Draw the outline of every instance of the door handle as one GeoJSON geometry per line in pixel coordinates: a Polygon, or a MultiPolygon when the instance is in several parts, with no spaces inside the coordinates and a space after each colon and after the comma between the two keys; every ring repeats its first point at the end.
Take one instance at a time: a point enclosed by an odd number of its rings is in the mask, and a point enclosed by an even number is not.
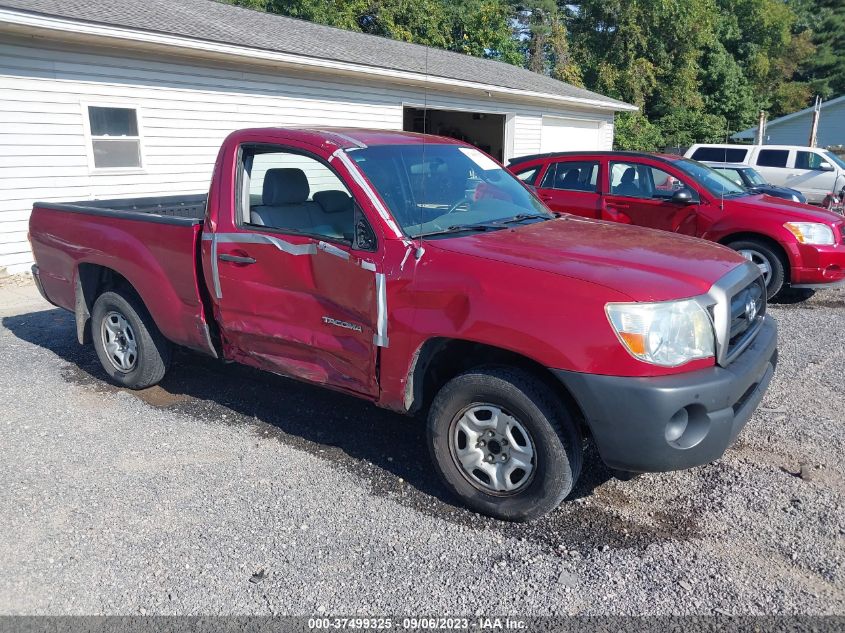
{"type": "Polygon", "coordinates": [[[248,256],[240,256],[228,254],[219,254],[219,260],[229,262],[247,265],[256,263],[256,259],[248,256]]]}

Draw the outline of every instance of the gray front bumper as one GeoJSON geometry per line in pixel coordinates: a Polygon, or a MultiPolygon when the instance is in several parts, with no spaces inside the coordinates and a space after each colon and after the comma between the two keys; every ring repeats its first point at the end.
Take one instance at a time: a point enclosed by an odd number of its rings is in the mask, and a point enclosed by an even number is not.
{"type": "Polygon", "coordinates": [[[637,472],[677,470],[704,464],[719,458],[741,431],[762,399],[773,375],[777,361],[777,328],[772,318],[767,316],[756,338],[727,368],[719,366],[670,376],[641,378],[593,375],[561,370],[552,370],[573,395],[583,411],[603,461],[610,467],[637,472]]]}

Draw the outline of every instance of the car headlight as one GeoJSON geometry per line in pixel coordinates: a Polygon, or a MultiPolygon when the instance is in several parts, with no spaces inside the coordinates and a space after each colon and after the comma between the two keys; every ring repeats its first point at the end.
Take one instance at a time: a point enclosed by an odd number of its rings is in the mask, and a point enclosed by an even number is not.
{"type": "Polygon", "coordinates": [[[832,229],[828,226],[822,223],[804,222],[787,222],[783,226],[792,233],[800,243],[816,245],[834,245],[834,235],[832,229]]]}
{"type": "Polygon", "coordinates": [[[655,303],[607,303],[606,312],[610,323],[622,344],[634,357],[645,362],[666,367],[678,366],[692,360],[715,356],[714,330],[711,319],[706,310],[694,300],[685,300],[655,303]]]}

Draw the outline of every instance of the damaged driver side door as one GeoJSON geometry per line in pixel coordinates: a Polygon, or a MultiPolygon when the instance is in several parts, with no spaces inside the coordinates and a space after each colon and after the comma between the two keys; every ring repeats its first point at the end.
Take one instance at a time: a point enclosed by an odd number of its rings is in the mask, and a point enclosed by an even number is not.
{"type": "Polygon", "coordinates": [[[212,255],[217,271],[214,291],[225,357],[270,371],[351,392],[373,396],[378,392],[375,367],[380,319],[387,319],[380,311],[384,289],[384,277],[379,271],[380,254],[375,234],[341,178],[327,162],[299,147],[257,145],[240,147],[234,228],[230,232],[213,234],[212,255]]]}

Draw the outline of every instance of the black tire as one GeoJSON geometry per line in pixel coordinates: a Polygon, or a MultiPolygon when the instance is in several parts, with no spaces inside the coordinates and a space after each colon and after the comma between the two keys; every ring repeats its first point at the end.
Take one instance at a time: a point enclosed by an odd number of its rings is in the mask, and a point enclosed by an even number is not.
{"type": "Polygon", "coordinates": [[[105,292],[98,297],[93,306],[91,317],[91,334],[98,357],[106,373],[115,384],[132,389],[142,389],[157,384],[164,376],[169,366],[171,357],[171,347],[169,342],[162,336],[140,298],[133,291],[121,289],[105,292]],[[111,361],[104,337],[103,322],[108,317],[114,318],[115,314],[122,316],[129,325],[136,353],[131,368],[122,370],[116,365],[117,359],[111,361]]]}
{"type": "Polygon", "coordinates": [[[452,379],[437,394],[428,415],[427,432],[429,447],[436,470],[450,491],[472,510],[500,519],[512,521],[528,521],[542,516],[556,508],[571,491],[580,475],[583,449],[581,435],[565,405],[546,384],[525,371],[501,367],[490,367],[471,370],[452,379]],[[522,489],[507,495],[483,490],[466,475],[453,452],[453,430],[457,420],[469,407],[483,403],[499,407],[518,420],[530,435],[534,448],[534,470],[522,489]]]}
{"type": "Polygon", "coordinates": [[[737,251],[751,251],[763,258],[769,266],[771,271],[771,275],[767,285],[767,295],[769,300],[773,299],[783,290],[785,282],[785,272],[788,265],[784,260],[782,255],[776,251],[773,247],[763,240],[748,239],[746,240],[740,240],[728,243],[727,246],[737,251]]]}

